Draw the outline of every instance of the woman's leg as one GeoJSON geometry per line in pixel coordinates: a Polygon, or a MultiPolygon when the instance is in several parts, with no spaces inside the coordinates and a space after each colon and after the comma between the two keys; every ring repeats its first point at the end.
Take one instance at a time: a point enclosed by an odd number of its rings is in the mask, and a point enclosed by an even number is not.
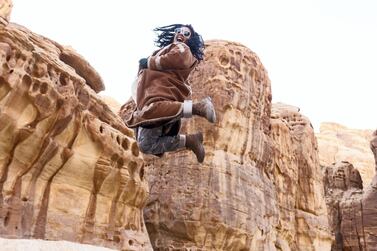
{"type": "Polygon", "coordinates": [[[137,140],[139,148],[143,153],[158,155],[160,155],[166,152],[174,151],[185,147],[185,141],[184,136],[177,135],[173,136],[164,136],[162,130],[162,125],[161,127],[151,128],[145,128],[139,127],[137,140]]]}
{"type": "Polygon", "coordinates": [[[147,154],[151,154],[159,156],[166,152],[175,151],[179,149],[187,148],[193,151],[197,158],[198,162],[202,163],[204,161],[205,153],[203,145],[203,136],[201,132],[195,134],[183,135],[167,136],[162,133],[163,128],[161,127],[151,128],[151,129],[139,127],[137,140],[140,151],[147,154]]]}

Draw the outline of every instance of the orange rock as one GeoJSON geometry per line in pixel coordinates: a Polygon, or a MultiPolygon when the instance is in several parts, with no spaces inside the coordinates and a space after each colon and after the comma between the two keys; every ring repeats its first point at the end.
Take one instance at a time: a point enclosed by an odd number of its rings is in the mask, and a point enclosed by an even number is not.
{"type": "Polygon", "coordinates": [[[76,53],[67,54],[63,47],[55,42],[31,32],[23,27],[11,23],[5,26],[0,26],[0,220],[0,235],[4,237],[17,238],[33,238],[55,240],[65,240],[92,244],[126,250],[152,250],[145,226],[142,212],[148,196],[148,187],[144,175],[144,166],[131,130],[125,127],[122,121],[95,93],[100,87],[99,76],[87,77],[95,72],[91,70],[88,63],[76,53]],[[70,66],[64,62],[70,59],[70,66]]]}
{"type": "Polygon", "coordinates": [[[271,87],[267,72],[256,54],[241,44],[224,41],[213,40],[206,43],[205,59],[190,76],[194,100],[199,100],[206,96],[210,96],[215,104],[218,122],[214,125],[201,118],[194,118],[184,123],[182,133],[191,133],[201,130],[205,136],[204,143],[207,154],[203,164],[198,164],[192,152],[186,151],[165,154],[162,158],[145,156],[146,175],[151,187],[151,193],[145,212],[146,223],[154,249],[247,250],[273,250],[277,248],[283,250],[330,250],[332,239],[327,218],[322,176],[314,133],[309,121],[299,113],[297,108],[281,104],[271,105],[271,87]]]}
{"type": "Polygon", "coordinates": [[[374,160],[372,152],[370,150],[369,143],[372,137],[372,130],[363,130],[351,129],[335,123],[322,123],[320,127],[320,132],[316,134],[319,148],[320,163],[324,166],[329,166],[333,163],[343,161],[347,161],[353,164],[354,167],[359,171],[365,186],[368,186],[375,174],[374,165],[374,160]]]}
{"type": "Polygon", "coordinates": [[[5,23],[9,22],[10,17],[13,5],[12,0],[1,0],[0,3],[0,23],[6,22],[5,23]]]}
{"type": "MultiPolygon", "coordinates": [[[[341,161],[325,168],[325,181],[326,201],[328,208],[328,212],[331,229],[336,238],[331,250],[339,251],[344,250],[374,250],[377,245],[376,231],[377,221],[377,174],[373,177],[372,182],[363,189],[361,177],[358,170],[350,163],[346,161],[341,161]]],[[[377,130],[371,136],[370,147],[374,155],[377,164],[377,158],[376,154],[377,150],[377,130]]]]}

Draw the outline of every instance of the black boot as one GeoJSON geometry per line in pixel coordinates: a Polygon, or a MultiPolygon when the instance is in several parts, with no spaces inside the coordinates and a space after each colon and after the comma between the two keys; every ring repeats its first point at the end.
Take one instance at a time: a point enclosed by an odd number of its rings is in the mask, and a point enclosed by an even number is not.
{"type": "Polygon", "coordinates": [[[200,131],[199,133],[186,135],[186,142],[185,144],[186,148],[192,150],[196,156],[199,163],[202,163],[204,160],[205,155],[205,151],[202,143],[203,141],[203,135],[200,131]]]}
{"type": "Polygon", "coordinates": [[[192,105],[192,114],[195,115],[197,115],[206,118],[209,122],[214,123],[216,122],[216,115],[214,107],[210,97],[207,97],[205,98],[199,102],[192,105]]]}

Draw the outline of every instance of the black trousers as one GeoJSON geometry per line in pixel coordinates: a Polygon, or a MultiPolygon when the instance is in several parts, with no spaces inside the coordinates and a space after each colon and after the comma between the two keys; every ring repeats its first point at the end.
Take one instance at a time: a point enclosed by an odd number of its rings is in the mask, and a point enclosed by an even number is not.
{"type": "Polygon", "coordinates": [[[157,127],[151,128],[137,127],[137,133],[136,137],[137,141],[140,151],[147,154],[151,154],[159,156],[166,152],[176,151],[177,150],[185,147],[184,143],[181,138],[179,134],[180,124],[180,120],[157,127]]]}

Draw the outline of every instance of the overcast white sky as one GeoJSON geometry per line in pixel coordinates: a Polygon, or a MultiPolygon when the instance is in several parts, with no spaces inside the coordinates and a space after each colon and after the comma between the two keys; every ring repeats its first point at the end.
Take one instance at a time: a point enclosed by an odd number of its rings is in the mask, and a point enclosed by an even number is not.
{"type": "Polygon", "coordinates": [[[336,122],[352,128],[369,129],[377,129],[376,101],[377,91],[377,1],[373,0],[233,0],[229,1],[194,0],[186,1],[168,0],[164,1],[120,0],[13,0],[14,5],[11,20],[64,45],[70,45],[87,59],[101,75],[106,85],[106,90],[103,94],[114,98],[121,103],[125,102],[130,96],[131,85],[136,74],[139,58],[148,56],[155,48],[153,42],[155,35],[152,31],[154,27],[176,23],[190,23],[205,40],[222,39],[240,42],[258,54],[267,70],[272,84],[273,102],[281,102],[299,107],[302,113],[310,119],[317,131],[320,123],[327,121],[336,122]]]}

